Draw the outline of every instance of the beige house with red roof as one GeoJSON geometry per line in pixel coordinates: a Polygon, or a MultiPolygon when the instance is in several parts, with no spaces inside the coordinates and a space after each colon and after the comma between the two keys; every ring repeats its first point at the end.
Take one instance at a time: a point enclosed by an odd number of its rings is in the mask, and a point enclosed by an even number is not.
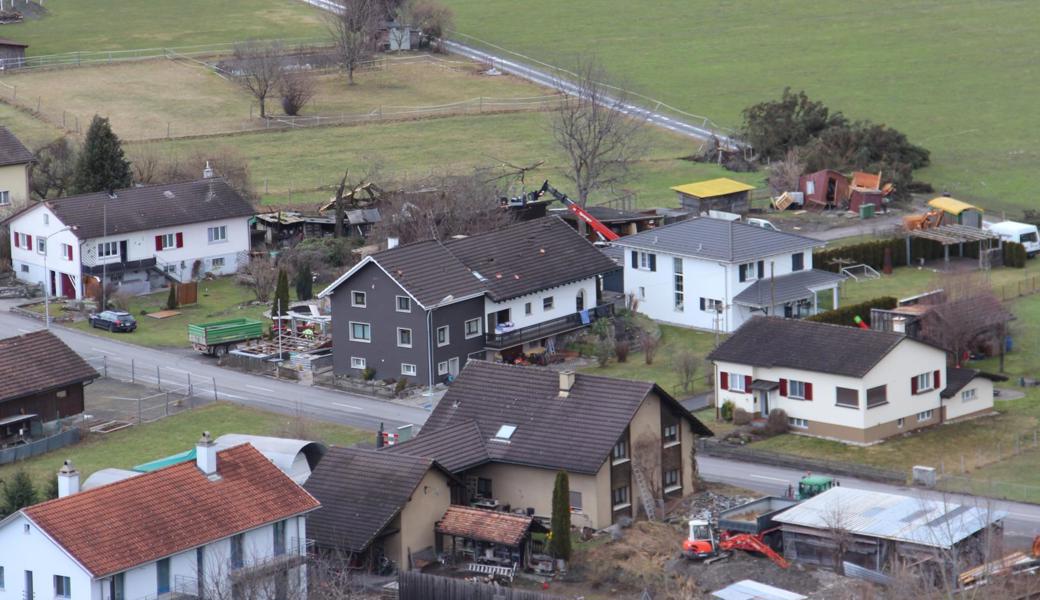
{"type": "Polygon", "coordinates": [[[196,446],[197,459],[81,492],[78,472],[67,462],[58,475],[60,497],[17,511],[0,522],[0,565],[6,597],[111,600],[175,597],[246,598],[306,598],[306,515],[320,504],[249,443],[218,452],[207,432],[196,446]]]}

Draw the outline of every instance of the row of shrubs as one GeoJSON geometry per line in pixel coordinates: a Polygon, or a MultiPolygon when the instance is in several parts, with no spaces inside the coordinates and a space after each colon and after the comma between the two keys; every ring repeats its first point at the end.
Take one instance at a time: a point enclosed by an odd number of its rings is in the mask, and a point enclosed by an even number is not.
{"type": "Polygon", "coordinates": [[[1003,245],[1003,262],[1004,266],[1016,268],[1026,268],[1027,252],[1023,244],[1012,242],[1005,242],[1003,245]]]}
{"type": "MultiPolygon", "coordinates": [[[[904,238],[890,238],[817,251],[813,255],[813,267],[819,269],[840,272],[841,268],[850,264],[865,264],[881,272],[885,266],[885,253],[890,251],[892,267],[907,265],[906,242],[904,238]]],[[[935,241],[923,239],[913,239],[911,247],[911,263],[920,259],[937,260],[945,256],[943,245],[935,241]]],[[[1002,262],[1005,267],[1024,268],[1026,259],[1025,248],[1020,243],[1004,242],[1002,262]]],[[[966,243],[963,247],[963,256],[969,258],[979,258],[979,245],[975,243],[966,243]]]]}
{"type": "Polygon", "coordinates": [[[855,325],[854,318],[859,315],[869,327],[871,309],[877,308],[889,311],[898,305],[898,301],[895,297],[884,296],[875,298],[859,303],[825,311],[809,317],[805,320],[825,323],[851,326],[855,325]]]}
{"type": "MultiPolygon", "coordinates": [[[[778,435],[785,433],[789,431],[789,424],[787,415],[785,411],[781,409],[771,410],[767,418],[766,424],[763,428],[763,433],[769,436],[778,435]]],[[[752,415],[743,409],[735,406],[732,401],[726,401],[720,408],[720,416],[724,420],[738,426],[742,426],[749,425],[752,420],[752,415]]]]}

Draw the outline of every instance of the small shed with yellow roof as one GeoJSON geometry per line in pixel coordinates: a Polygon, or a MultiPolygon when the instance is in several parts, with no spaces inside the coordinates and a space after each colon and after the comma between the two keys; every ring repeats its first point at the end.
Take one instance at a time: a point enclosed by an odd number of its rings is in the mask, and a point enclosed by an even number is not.
{"type": "Polygon", "coordinates": [[[743,214],[747,213],[750,207],[750,193],[756,187],[728,178],[719,178],[671,187],[678,193],[681,207],[699,214],[704,214],[711,210],[717,210],[743,214]]]}

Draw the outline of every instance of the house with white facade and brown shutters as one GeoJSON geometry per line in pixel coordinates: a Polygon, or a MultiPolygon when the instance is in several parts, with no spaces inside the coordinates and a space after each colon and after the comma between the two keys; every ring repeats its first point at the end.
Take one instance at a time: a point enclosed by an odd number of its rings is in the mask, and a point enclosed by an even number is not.
{"type": "Polygon", "coordinates": [[[714,218],[700,217],[648,230],[619,239],[612,244],[624,252],[623,290],[632,300],[633,309],[659,322],[700,329],[731,332],[756,315],[774,315],[801,318],[838,305],[838,286],[843,277],[837,274],[813,268],[813,249],[822,246],[824,242],[798,235],[714,218]]]}
{"type": "Polygon", "coordinates": [[[757,317],[747,322],[707,357],[714,363],[717,407],[728,401],[756,417],[767,417],[771,411],[783,409],[793,432],[856,444],[871,444],[899,434],[950,421],[990,414],[993,410],[993,381],[1004,379],[974,369],[947,368],[947,353],[938,347],[895,333],[775,317],[757,317]]]}
{"type": "Polygon", "coordinates": [[[36,203],[2,222],[10,228],[12,265],[18,279],[44,286],[51,295],[83,299],[88,281],[109,282],[130,293],[147,293],[165,285],[167,280],[188,281],[203,273],[232,274],[247,256],[250,245],[249,221],[255,213],[253,206],[220,177],[209,177],[197,181],[143,186],[114,191],[78,195],[36,203]]]}

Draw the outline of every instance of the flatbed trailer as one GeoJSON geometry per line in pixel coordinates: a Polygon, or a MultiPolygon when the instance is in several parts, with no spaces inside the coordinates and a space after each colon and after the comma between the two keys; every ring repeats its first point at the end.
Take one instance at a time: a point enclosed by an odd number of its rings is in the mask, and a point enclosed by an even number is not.
{"type": "Polygon", "coordinates": [[[188,339],[196,351],[209,355],[222,356],[239,344],[261,338],[263,334],[264,327],[263,322],[257,320],[244,318],[238,318],[199,324],[188,324],[188,339]]]}

